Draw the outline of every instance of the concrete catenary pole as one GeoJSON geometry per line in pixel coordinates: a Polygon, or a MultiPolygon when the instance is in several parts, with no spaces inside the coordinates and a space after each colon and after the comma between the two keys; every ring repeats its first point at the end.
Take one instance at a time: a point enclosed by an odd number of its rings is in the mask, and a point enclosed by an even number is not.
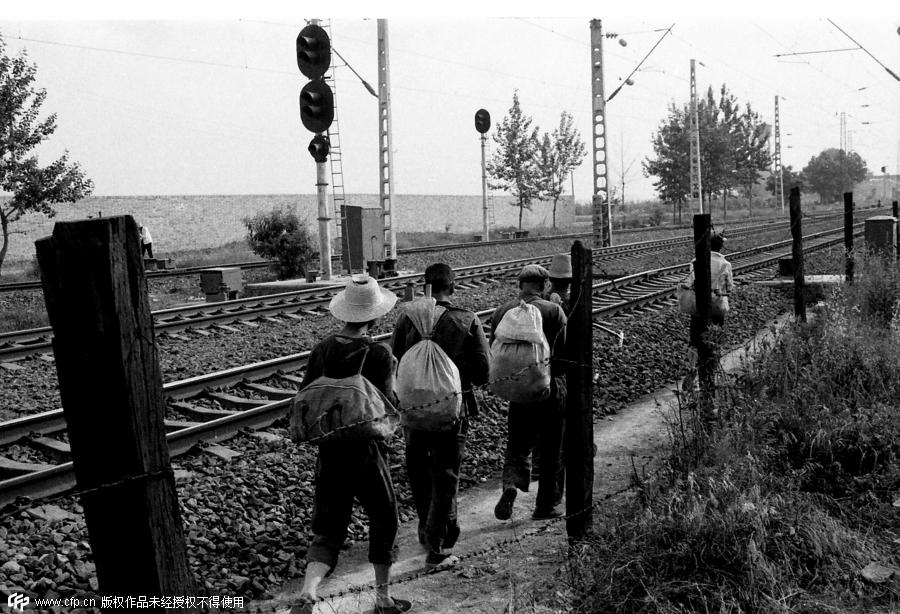
{"type": "Polygon", "coordinates": [[[595,247],[603,247],[611,245],[612,240],[610,206],[608,190],[608,174],[606,136],[606,102],[604,90],[602,42],[603,40],[601,20],[595,19],[590,21],[592,74],[593,172],[594,183],[592,203],[593,243],[595,247]]]}
{"type": "Polygon", "coordinates": [[[388,23],[386,19],[377,19],[378,54],[379,140],[379,170],[380,202],[384,216],[385,250],[387,259],[396,260],[396,239],[392,200],[394,190],[392,154],[392,132],[390,90],[389,43],[388,23]]]}
{"type": "Polygon", "coordinates": [[[691,58],[690,63],[690,186],[692,198],[696,198],[698,213],[703,213],[703,206],[701,170],[699,126],[697,92],[696,87],[696,77],[695,60],[691,58]]]}

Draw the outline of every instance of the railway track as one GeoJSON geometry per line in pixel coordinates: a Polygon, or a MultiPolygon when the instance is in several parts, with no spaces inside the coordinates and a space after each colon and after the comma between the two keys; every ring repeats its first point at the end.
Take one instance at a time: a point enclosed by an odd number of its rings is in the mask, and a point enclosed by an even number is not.
{"type": "MultiPolygon", "coordinates": [[[[227,327],[234,322],[247,322],[279,316],[287,318],[301,318],[312,315],[321,315],[333,295],[342,288],[344,284],[331,284],[275,294],[153,311],[155,331],[159,333],[176,334],[187,329],[214,327],[227,327]]],[[[0,362],[14,361],[28,356],[52,352],[52,331],[49,326],[32,329],[0,333],[0,362]]],[[[622,262],[635,255],[647,255],[669,250],[674,247],[691,244],[691,235],[672,238],[623,244],[594,250],[594,264],[607,266],[622,262]]],[[[488,283],[494,278],[512,274],[528,263],[549,264],[553,254],[524,258],[495,263],[455,268],[458,285],[488,283]]],[[[384,279],[382,286],[402,294],[407,284],[422,282],[422,272],[384,279]]],[[[771,224],[766,223],[731,230],[730,237],[744,236],[771,229],[771,224]]]]}
{"type": "MultiPolygon", "coordinates": [[[[243,429],[259,430],[267,428],[284,415],[299,384],[310,353],[306,351],[265,361],[165,384],[163,389],[168,405],[166,428],[171,457],[184,454],[195,446],[228,440],[243,429]]],[[[0,456],[0,510],[20,498],[41,499],[75,487],[74,471],[67,442],[53,437],[64,433],[66,425],[62,410],[53,410],[0,423],[0,446],[23,445],[36,450],[58,464],[14,462],[0,456]]],[[[661,306],[675,297],[675,284],[687,273],[688,264],[679,264],[593,284],[595,327],[604,328],[602,320],[622,311],[661,306]]],[[[791,252],[782,249],[790,246],[791,241],[783,241],[729,254],[736,277],[750,275],[772,265],[791,252]]],[[[843,229],[839,228],[804,236],[805,251],[812,251],[843,243],[843,229]]],[[[477,312],[486,326],[493,308],[477,312]]],[[[861,233],[861,223],[856,225],[856,235],[861,233]]],[[[390,335],[384,334],[375,339],[386,340],[390,335]]]]}
{"type": "MultiPolygon", "coordinates": [[[[398,256],[409,254],[465,249],[488,246],[506,245],[564,239],[584,239],[592,236],[591,232],[575,233],[474,242],[465,242],[405,248],[397,249],[398,256]]],[[[212,267],[237,267],[243,269],[252,269],[263,268],[269,265],[269,261],[256,260],[252,261],[188,267],[146,272],[147,278],[159,278],[181,276],[195,274],[212,267]]],[[[0,293],[4,292],[24,290],[36,290],[41,288],[41,281],[25,281],[19,282],[0,283],[0,293]]],[[[637,233],[658,230],[675,230],[691,228],[689,226],[673,225],[634,229],[621,229],[620,233],[637,233]]],[[[761,218],[755,221],[755,225],[759,227],[784,222],[784,217],[761,218]]],[[[818,216],[824,219],[843,216],[843,212],[818,216]]],[[[861,209],[856,212],[866,211],[869,209],[861,209]]],[[[338,261],[339,255],[332,259],[338,261]]]]}

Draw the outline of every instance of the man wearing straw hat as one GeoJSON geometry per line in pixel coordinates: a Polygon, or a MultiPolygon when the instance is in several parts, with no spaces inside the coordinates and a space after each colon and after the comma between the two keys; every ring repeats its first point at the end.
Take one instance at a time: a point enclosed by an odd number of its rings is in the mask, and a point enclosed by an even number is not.
{"type": "MultiPolygon", "coordinates": [[[[318,585],[335,567],[350,524],[354,498],[359,500],[369,519],[369,561],[374,565],[376,589],[375,614],[394,614],[409,611],[410,602],[390,597],[388,587],[391,566],[397,555],[395,540],[399,522],[397,504],[387,459],[388,449],[384,440],[340,440],[320,443],[315,484],[315,499],[312,523],[313,538],[307,552],[307,566],[299,603],[292,608],[292,614],[308,614],[312,612],[318,585]]],[[[351,276],[345,288],[330,301],[329,310],[334,317],[344,323],[342,330],[317,344],[310,355],[301,390],[323,375],[333,378],[347,377],[360,373],[396,404],[394,389],[395,360],[386,344],[374,342],[368,335],[369,329],[394,307],[397,297],[392,291],[380,288],[374,279],[365,274],[351,276]]]]}
{"type": "Polygon", "coordinates": [[[564,407],[566,394],[565,369],[557,359],[561,356],[565,343],[566,316],[560,306],[541,298],[549,272],[541,265],[526,265],[519,274],[519,297],[498,307],[492,317],[491,343],[494,341],[494,332],[505,314],[523,301],[537,308],[541,313],[543,333],[550,347],[551,390],[548,399],[529,403],[510,403],[508,415],[508,435],[502,481],[503,492],[495,508],[495,517],[500,520],[510,520],[518,490],[528,492],[531,474],[530,458],[534,449],[538,447],[542,464],[533,518],[538,521],[562,516],[558,508],[557,478],[561,460],[561,449],[564,426],[564,407]]]}

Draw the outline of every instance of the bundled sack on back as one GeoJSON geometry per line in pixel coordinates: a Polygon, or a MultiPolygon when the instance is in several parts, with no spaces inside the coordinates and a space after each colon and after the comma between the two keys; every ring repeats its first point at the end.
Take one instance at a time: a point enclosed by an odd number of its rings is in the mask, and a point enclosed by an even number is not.
{"type": "Polygon", "coordinates": [[[512,402],[525,403],[541,401],[550,395],[550,348],[543,331],[543,319],[539,309],[523,300],[518,306],[511,309],[504,314],[494,333],[494,341],[491,347],[490,367],[491,381],[490,389],[496,395],[512,402]]]}
{"type": "Polygon", "coordinates": [[[436,304],[436,299],[424,296],[407,304],[406,315],[422,338],[403,355],[400,361],[397,374],[397,395],[400,400],[400,412],[402,425],[413,429],[427,431],[447,431],[460,419],[462,407],[462,390],[460,374],[457,367],[442,348],[431,339],[435,326],[447,309],[436,304]]]}
{"type": "Polygon", "coordinates": [[[370,348],[366,347],[358,372],[352,376],[334,379],[323,374],[297,394],[292,401],[290,411],[290,428],[292,440],[299,442],[310,442],[316,444],[340,440],[388,439],[395,431],[399,421],[397,412],[391,401],[361,373],[370,348]]]}

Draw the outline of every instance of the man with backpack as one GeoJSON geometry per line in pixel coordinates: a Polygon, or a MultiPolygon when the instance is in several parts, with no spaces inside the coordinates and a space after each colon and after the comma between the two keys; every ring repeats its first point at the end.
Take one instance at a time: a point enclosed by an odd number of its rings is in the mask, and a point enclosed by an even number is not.
{"type": "MultiPolygon", "coordinates": [[[[365,274],[351,276],[346,287],[332,299],[329,309],[333,316],[345,324],[340,332],[330,335],[315,346],[309,357],[306,374],[291,408],[291,429],[294,440],[315,442],[319,448],[315,482],[315,498],[312,522],[313,537],[307,552],[307,565],[299,603],[292,607],[291,614],[311,614],[316,600],[316,590],[325,576],[334,570],[351,521],[354,498],[358,499],[367,514],[369,523],[369,561],[374,565],[376,586],[375,609],[376,614],[394,614],[409,611],[411,603],[389,596],[390,569],[397,555],[395,540],[399,522],[397,503],[391,478],[387,444],[377,431],[353,437],[346,435],[352,428],[361,429],[385,422],[381,419],[368,422],[360,419],[359,412],[371,411],[379,416],[392,418],[396,401],[394,390],[395,362],[388,347],[371,339],[367,334],[376,321],[392,309],[397,299],[393,292],[379,287],[376,280],[365,274]],[[326,413],[317,417],[310,414],[342,400],[339,396],[349,383],[362,380],[368,392],[366,400],[342,404],[337,416],[326,413]],[[310,434],[324,432],[315,439],[310,434]],[[384,416],[385,409],[392,415],[384,416]]],[[[387,429],[380,434],[385,436],[394,429],[387,429]]]]}
{"type": "Polygon", "coordinates": [[[566,316],[559,305],[541,298],[549,273],[543,266],[527,265],[518,274],[520,297],[498,307],[493,314],[491,335],[492,359],[492,388],[495,392],[510,400],[508,416],[508,436],[502,480],[503,493],[495,508],[495,517],[500,520],[511,519],[513,506],[518,490],[528,492],[530,479],[530,457],[536,446],[540,451],[541,466],[536,502],[532,518],[538,520],[554,518],[562,515],[558,508],[558,474],[562,468],[561,445],[564,427],[564,410],[566,393],[565,368],[559,361],[564,349],[566,316]],[[541,378],[533,364],[516,365],[508,377],[499,367],[494,373],[494,365],[502,365],[504,360],[515,362],[515,352],[520,352],[520,363],[528,357],[546,370],[547,380],[545,389],[531,398],[520,396],[522,389],[541,378]],[[500,386],[500,378],[509,377],[515,382],[516,372],[529,375],[515,386],[500,386]],[[527,330],[529,321],[534,330],[527,330]]]}
{"type": "MultiPolygon", "coordinates": [[[[419,403],[423,405],[462,400],[457,419],[431,428],[423,422],[415,423],[414,428],[406,428],[406,463],[411,489],[417,511],[419,542],[428,549],[426,568],[433,568],[453,562],[449,551],[455,544],[460,533],[457,514],[457,495],[461,463],[465,450],[469,420],[479,413],[472,387],[487,383],[489,376],[488,345],[480,320],[473,312],[454,305],[451,301],[454,290],[454,273],[447,264],[435,263],[426,268],[424,279],[426,288],[430,287],[432,300],[418,299],[408,304],[408,311],[399,317],[392,339],[393,354],[400,362],[398,389],[402,413],[407,407],[419,403]],[[404,391],[415,384],[401,381],[408,372],[422,382],[434,382],[424,387],[440,391],[440,398],[433,401],[417,396],[412,404],[405,399],[404,391]],[[442,354],[438,361],[449,359],[453,364],[429,367],[433,362],[412,356],[423,339],[429,339],[436,344],[442,354]],[[420,319],[416,310],[428,309],[430,318],[420,319]],[[455,370],[458,384],[450,381],[455,370]],[[462,395],[454,394],[457,385],[462,395]],[[426,322],[427,330],[423,330],[422,322],[426,322]]],[[[415,406],[410,412],[423,411],[415,406]]]]}
{"type": "MultiPolygon", "coordinates": [[[[718,357],[724,331],[725,317],[730,309],[729,296],[734,286],[732,265],[721,253],[727,239],[720,233],[713,231],[710,236],[710,275],[712,295],[710,299],[710,324],[716,328],[707,335],[713,347],[714,359],[718,364],[718,357]]],[[[696,314],[696,298],[693,298],[693,305],[686,305],[681,308],[691,314],[690,319],[689,346],[695,353],[702,340],[700,339],[701,320],[696,314]]],[[[694,261],[691,261],[689,276],[680,285],[680,291],[694,292],[694,261]]],[[[682,381],[682,390],[689,391],[698,387],[694,369],[682,381]]]]}

